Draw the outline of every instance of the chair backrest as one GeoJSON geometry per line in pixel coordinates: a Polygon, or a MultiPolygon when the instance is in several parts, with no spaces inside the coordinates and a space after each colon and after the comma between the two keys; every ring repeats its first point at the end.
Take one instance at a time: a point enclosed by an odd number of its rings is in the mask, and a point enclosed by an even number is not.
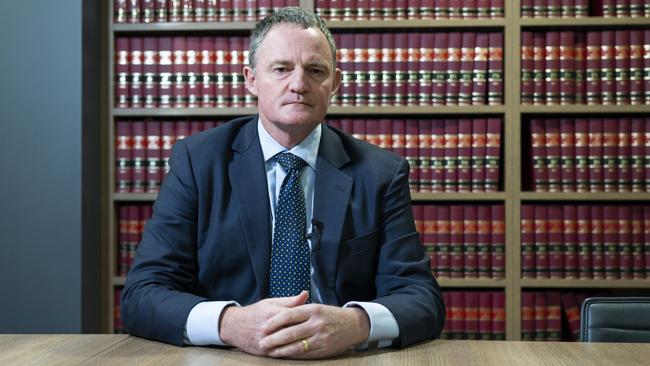
{"type": "Polygon", "coordinates": [[[586,299],[582,304],[581,317],[580,340],[584,342],[622,342],[641,343],[650,342],[650,297],[595,297],[586,299]]]}

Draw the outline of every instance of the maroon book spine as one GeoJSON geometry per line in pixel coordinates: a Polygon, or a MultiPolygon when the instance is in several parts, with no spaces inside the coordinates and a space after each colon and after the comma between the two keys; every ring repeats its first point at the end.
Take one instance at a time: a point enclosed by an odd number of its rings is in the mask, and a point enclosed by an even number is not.
{"type": "Polygon", "coordinates": [[[434,121],[432,126],[431,143],[431,192],[440,192],[444,191],[445,157],[445,120],[439,119],[434,121]]]}
{"type": "Polygon", "coordinates": [[[566,192],[572,192],[576,191],[576,184],[575,159],[576,155],[575,150],[575,131],[573,119],[563,118],[560,121],[560,157],[561,179],[561,191],[566,192]]]}
{"type": "Polygon", "coordinates": [[[487,121],[483,118],[477,118],[472,121],[472,136],[471,159],[471,191],[477,192],[481,192],[485,191],[486,175],[485,167],[487,127],[487,121]]]}
{"type": "Polygon", "coordinates": [[[619,128],[617,119],[613,118],[605,118],[603,121],[603,172],[603,186],[605,192],[616,192],[618,187],[618,128],[619,128]]]}
{"type": "Polygon", "coordinates": [[[379,138],[380,130],[379,125],[377,120],[363,120],[365,123],[366,138],[366,142],[367,142],[374,145],[379,146],[379,138]]]}
{"type": "Polygon", "coordinates": [[[477,206],[477,234],[476,238],[477,246],[476,244],[477,252],[477,262],[478,278],[492,278],[491,253],[491,206],[484,204],[477,206]]]}
{"type": "Polygon", "coordinates": [[[434,37],[435,39],[433,69],[432,77],[433,81],[432,104],[435,106],[445,105],[446,75],[448,52],[448,32],[436,32],[434,37]]]}
{"type": "Polygon", "coordinates": [[[130,85],[129,81],[130,77],[129,73],[130,69],[130,39],[126,37],[118,37],[115,41],[115,79],[114,83],[115,93],[115,108],[128,108],[130,99],[129,95],[130,91],[130,85]]]}
{"type": "Polygon", "coordinates": [[[576,17],[575,12],[575,5],[574,0],[561,0],[561,4],[560,15],[563,18],[574,18],[576,17]]]}
{"type": "MultiPolygon", "coordinates": [[[[472,104],[472,85],[474,61],[475,56],[476,38],[476,32],[463,32],[462,35],[459,79],[458,100],[458,105],[462,105],[466,106],[472,104]]],[[[465,0],[463,4],[468,4],[465,0]]]]}
{"type": "Polygon", "coordinates": [[[575,17],[578,18],[585,17],[589,16],[589,0],[573,0],[575,1],[574,6],[575,17]]]}
{"type": "Polygon", "coordinates": [[[169,0],[167,1],[168,11],[168,20],[171,22],[180,22],[182,19],[182,8],[181,4],[182,0],[169,0]]]}
{"type": "Polygon", "coordinates": [[[246,0],[231,0],[232,2],[232,21],[237,22],[241,22],[247,20],[245,19],[247,11],[246,4],[246,0]]]}
{"type": "Polygon", "coordinates": [[[146,138],[145,121],[132,121],[132,147],[131,152],[132,174],[132,180],[131,192],[140,193],[145,192],[146,184],[146,138]]]}
{"type": "Polygon", "coordinates": [[[423,231],[424,241],[425,248],[429,256],[430,260],[430,266],[432,273],[435,273],[436,268],[438,267],[437,262],[437,246],[436,239],[437,225],[436,227],[437,219],[436,215],[437,211],[434,205],[427,204],[429,205],[424,205],[423,213],[424,217],[424,227],[423,231]]]}
{"type": "Polygon", "coordinates": [[[161,127],[159,121],[153,121],[149,120],[145,125],[147,141],[145,156],[147,162],[146,175],[146,192],[151,193],[158,192],[161,184],[161,127]]]}
{"type": "Polygon", "coordinates": [[[356,19],[356,9],[355,2],[352,0],[341,0],[342,2],[342,20],[347,21],[357,20],[356,19]]]}
{"type": "Polygon", "coordinates": [[[462,278],[464,275],[464,257],[463,253],[464,245],[463,241],[464,239],[464,227],[463,223],[464,217],[464,206],[460,205],[451,205],[450,210],[450,246],[451,250],[450,259],[451,278],[462,278]]]}
{"type": "Polygon", "coordinates": [[[464,0],[463,2],[462,0],[461,13],[461,17],[464,19],[472,19],[477,17],[477,5],[476,0],[464,0]]]}
{"type": "Polygon", "coordinates": [[[340,57],[339,64],[342,70],[340,92],[340,105],[345,106],[352,106],[354,103],[354,81],[355,77],[354,72],[355,65],[354,58],[354,34],[342,34],[341,36],[340,57]]]}
{"type": "Polygon", "coordinates": [[[431,162],[431,149],[432,139],[431,135],[432,127],[432,121],[428,120],[422,119],[418,121],[418,160],[419,178],[418,191],[423,192],[431,192],[432,174],[430,162],[431,162]]]}
{"type": "Polygon", "coordinates": [[[602,192],[603,190],[604,173],[602,168],[603,164],[603,119],[590,119],[589,124],[589,179],[590,191],[595,192],[602,192]]]}
{"type": "Polygon", "coordinates": [[[544,70],[546,89],[546,105],[558,105],[560,101],[560,39],[560,32],[554,31],[550,31],[545,33],[545,72],[544,70]]]}
{"type": "Polygon", "coordinates": [[[434,56],[435,38],[434,33],[428,33],[421,33],[421,40],[419,56],[420,56],[419,63],[419,74],[418,105],[432,105],[432,96],[433,90],[432,81],[434,56]]]}
{"type": "Polygon", "coordinates": [[[535,340],[535,292],[529,291],[523,291],[521,297],[522,295],[521,304],[521,341],[531,341],[535,340]]]}
{"type": "Polygon", "coordinates": [[[434,19],[434,8],[435,0],[421,0],[420,7],[420,15],[419,19],[426,19],[424,20],[434,19]]]}
{"type": "Polygon", "coordinates": [[[449,10],[448,1],[450,0],[436,0],[434,4],[434,18],[437,19],[448,19],[449,17],[449,10]]]}
{"type": "Polygon", "coordinates": [[[392,119],[379,119],[379,136],[378,138],[379,146],[387,150],[391,150],[393,145],[392,140],[392,119]]]}
{"type": "Polygon", "coordinates": [[[159,92],[158,94],[159,85],[158,81],[159,77],[158,72],[158,39],[155,37],[144,37],[143,42],[143,64],[144,86],[143,96],[144,100],[144,108],[154,108],[158,106],[159,92]]]}
{"type": "Polygon", "coordinates": [[[632,183],[632,174],[631,165],[632,161],[631,154],[631,122],[629,118],[619,118],[618,133],[618,151],[617,155],[618,165],[618,179],[617,184],[619,192],[630,192],[632,183]]]}
{"type": "Polygon", "coordinates": [[[504,0],[490,0],[490,18],[503,18],[504,16],[504,0]]]}
{"type": "Polygon", "coordinates": [[[479,293],[471,291],[464,291],[465,299],[465,310],[464,331],[465,335],[462,339],[473,340],[477,340],[479,335],[479,319],[478,315],[479,301],[479,293]]]}
{"type": "Polygon", "coordinates": [[[208,4],[207,5],[208,0],[194,0],[193,3],[194,16],[193,21],[198,22],[205,22],[206,20],[208,4]]]}
{"type": "Polygon", "coordinates": [[[129,269],[128,256],[128,206],[124,205],[120,205],[118,209],[118,243],[117,274],[122,277],[126,277],[129,269]]]}
{"type": "Polygon", "coordinates": [[[561,168],[560,164],[561,150],[561,146],[560,121],[557,119],[547,119],[544,126],[545,136],[546,159],[548,180],[548,188],[549,192],[560,192],[562,187],[561,184],[561,168]]]}
{"type": "Polygon", "coordinates": [[[140,5],[140,0],[127,0],[127,22],[130,23],[140,23],[140,16],[141,12],[140,5]]]}
{"type": "Polygon", "coordinates": [[[472,120],[467,118],[463,118],[458,121],[458,158],[457,162],[458,170],[458,192],[471,192],[471,180],[472,168],[471,164],[472,154],[472,120]]]}
{"type": "MultiPolygon", "coordinates": [[[[257,5],[258,5],[257,12],[257,20],[263,19],[272,14],[272,0],[258,0],[257,5]]],[[[323,19],[328,19],[329,13],[329,4],[326,8],[322,10],[323,15],[324,15],[323,19]]],[[[326,4],[329,2],[325,2],[326,4]]]]}
{"type": "Polygon", "coordinates": [[[231,36],[229,39],[229,49],[231,56],[229,66],[229,71],[231,86],[231,107],[244,107],[245,95],[242,71],[244,60],[244,56],[243,37],[231,36]]]}
{"type": "Polygon", "coordinates": [[[485,183],[486,181],[485,190],[488,192],[496,192],[499,188],[499,183],[501,160],[502,122],[500,118],[487,118],[486,151],[486,163],[485,168],[486,174],[485,183]]]}
{"type": "Polygon", "coordinates": [[[445,161],[444,184],[444,190],[448,192],[457,191],[458,189],[458,171],[457,167],[458,147],[458,120],[452,119],[447,119],[445,122],[445,140],[444,155],[445,161]]]}
{"type": "Polygon", "coordinates": [[[463,226],[463,273],[465,278],[478,278],[478,222],[477,224],[478,216],[478,209],[477,205],[464,205],[463,226]]]}
{"type": "Polygon", "coordinates": [[[132,126],[130,121],[117,121],[116,124],[115,149],[115,192],[123,193],[131,191],[132,177],[132,126]]]}
{"type": "Polygon", "coordinates": [[[450,294],[450,301],[449,305],[448,316],[450,339],[459,340],[463,338],[464,328],[465,310],[464,291],[451,291],[450,294]]]}
{"type": "Polygon", "coordinates": [[[574,136],[575,148],[576,186],[576,192],[588,192],[590,187],[589,184],[589,123],[587,119],[581,118],[577,118],[575,124],[575,132],[574,136]]]}
{"type": "Polygon", "coordinates": [[[462,5],[463,1],[459,0],[448,0],[448,15],[449,19],[461,19],[462,17],[462,5]]]}
{"type": "Polygon", "coordinates": [[[615,33],[614,61],[615,65],[614,73],[615,83],[615,101],[617,105],[625,105],[630,104],[630,30],[616,30],[615,33]]]}
{"type": "Polygon", "coordinates": [[[366,125],[365,120],[361,119],[355,119],[351,121],[352,127],[352,136],[357,139],[364,141],[366,140],[366,125]]]}
{"type": "Polygon", "coordinates": [[[610,279],[616,279],[620,278],[619,243],[619,226],[618,217],[619,213],[616,207],[606,206],[603,210],[603,228],[604,250],[604,264],[605,278],[610,279]]]}
{"type": "Polygon", "coordinates": [[[544,125],[544,119],[531,119],[532,160],[533,162],[533,189],[537,192],[548,192],[548,173],[546,161],[546,147],[544,125]]]}
{"type": "Polygon", "coordinates": [[[409,33],[407,41],[407,51],[408,55],[406,98],[406,105],[411,106],[419,105],[419,92],[420,84],[419,86],[420,56],[420,40],[421,36],[420,33],[409,33]]]}
{"type": "Polygon", "coordinates": [[[408,33],[396,33],[394,42],[395,48],[395,60],[394,87],[394,105],[405,105],[407,96],[408,74],[408,33]]]}
{"type": "Polygon", "coordinates": [[[406,13],[406,18],[411,20],[420,19],[420,10],[421,0],[407,0],[406,13]]]}
{"type": "Polygon", "coordinates": [[[214,49],[215,46],[213,37],[205,36],[200,38],[201,59],[200,66],[200,107],[215,107],[215,81],[214,79],[216,59],[214,49]]]}
{"type": "Polygon", "coordinates": [[[642,0],[630,0],[629,5],[629,16],[635,18],[644,17],[644,1],[642,0]]]}
{"type": "Polygon", "coordinates": [[[476,43],[474,51],[474,57],[472,79],[471,104],[474,105],[483,105],[487,104],[487,92],[489,49],[489,34],[485,32],[479,32],[476,36],[476,43]]]}
{"type": "Polygon", "coordinates": [[[154,21],[157,22],[167,22],[168,20],[168,11],[167,0],[154,0],[154,21]]]}
{"type": "Polygon", "coordinates": [[[562,239],[564,247],[564,278],[571,279],[578,279],[578,263],[579,265],[578,252],[577,209],[575,205],[568,204],[562,206],[562,223],[562,239]]]}
{"type": "Polygon", "coordinates": [[[561,12],[562,6],[561,7],[562,0],[546,0],[547,4],[547,17],[552,18],[556,18],[561,16],[561,12]]]}
{"type": "Polygon", "coordinates": [[[558,291],[551,291],[547,293],[547,319],[546,324],[547,328],[546,333],[546,341],[553,341],[557,342],[561,341],[562,318],[561,309],[561,293],[558,291]]]}
{"type": "Polygon", "coordinates": [[[381,74],[380,97],[380,104],[383,106],[392,106],[394,102],[394,83],[395,61],[396,55],[394,45],[395,34],[393,33],[386,32],[381,34],[381,59],[380,70],[381,74]]]}
{"type": "Polygon", "coordinates": [[[633,259],[632,254],[633,248],[632,225],[632,206],[628,205],[619,205],[617,214],[618,216],[618,241],[619,263],[620,279],[633,279],[633,259]]]}
{"type": "Polygon", "coordinates": [[[169,161],[174,142],[176,141],[175,134],[175,122],[169,121],[162,121],[161,124],[161,160],[160,164],[163,171],[162,173],[162,177],[166,176],[169,171],[169,161]]]}
{"type": "Polygon", "coordinates": [[[638,105],[645,104],[644,91],[643,61],[644,53],[644,35],[642,30],[630,30],[629,57],[629,72],[630,94],[630,103],[633,105],[638,105]]]}
{"type": "Polygon", "coordinates": [[[535,317],[534,338],[535,341],[546,341],[547,323],[547,293],[542,291],[534,292],[535,303],[534,308],[535,317]]]}
{"type": "Polygon", "coordinates": [[[354,106],[368,106],[368,33],[355,33],[354,38],[354,106]]]}
{"type": "Polygon", "coordinates": [[[418,157],[418,148],[419,144],[418,137],[418,120],[406,120],[406,132],[405,147],[406,159],[410,167],[409,180],[409,186],[412,192],[417,190],[419,180],[418,157]]]}
{"type": "Polygon", "coordinates": [[[184,22],[193,22],[194,20],[194,0],[182,0],[181,3],[181,20],[184,22]]]}
{"type": "Polygon", "coordinates": [[[458,105],[460,69],[461,63],[461,48],[462,32],[449,32],[448,54],[445,96],[446,105],[458,105]]]}
{"type": "Polygon", "coordinates": [[[644,245],[644,228],[643,224],[644,218],[643,206],[639,205],[633,205],[631,208],[631,245],[632,267],[632,275],[634,279],[643,279],[646,277],[645,268],[644,245]]]}
{"type": "Polygon", "coordinates": [[[563,210],[561,206],[555,205],[550,205],[548,208],[548,238],[549,260],[549,277],[555,279],[560,279],[564,278],[564,271],[565,263],[564,258],[563,225],[563,210]]]}
{"type": "Polygon", "coordinates": [[[139,234],[138,230],[139,224],[139,207],[136,205],[128,205],[127,208],[127,221],[128,259],[127,261],[129,269],[132,268],[135,256],[136,249],[139,242],[139,234]]]}
{"type": "Polygon", "coordinates": [[[549,278],[548,235],[548,217],[547,206],[543,205],[536,205],[535,208],[534,218],[535,232],[534,234],[535,238],[535,251],[536,255],[535,258],[536,278],[549,278]]]}
{"type": "Polygon", "coordinates": [[[232,18],[233,12],[233,0],[219,0],[218,3],[218,13],[217,17],[218,21],[223,22],[229,22],[233,20],[232,18]]]}
{"type": "Polygon", "coordinates": [[[646,117],[644,127],[645,133],[645,174],[646,178],[645,183],[645,191],[650,191],[650,176],[650,118],[646,117]]]}
{"type": "Polygon", "coordinates": [[[645,178],[644,155],[645,146],[644,129],[644,120],[641,118],[632,118],[630,128],[631,131],[630,136],[630,168],[631,172],[630,176],[631,182],[631,190],[634,192],[645,192],[645,184],[646,176],[645,178]]]}
{"type": "Polygon", "coordinates": [[[574,32],[565,31],[560,32],[559,65],[560,97],[560,104],[565,105],[575,104],[575,77],[574,68],[575,64],[574,39],[574,32]]]}
{"type": "Polygon", "coordinates": [[[202,58],[201,37],[187,37],[186,42],[186,63],[187,72],[185,77],[186,79],[186,106],[190,108],[201,107],[202,89],[202,79],[201,70],[202,58]]]}
{"type": "Polygon", "coordinates": [[[130,37],[130,60],[129,69],[130,79],[129,90],[130,104],[131,108],[143,108],[143,41],[142,37],[130,37]]]}
{"type": "Polygon", "coordinates": [[[113,3],[113,19],[114,23],[126,23],[127,21],[127,0],[114,0],[113,3]]]}
{"type": "Polygon", "coordinates": [[[645,266],[645,270],[646,278],[650,278],[650,205],[643,205],[644,215],[643,221],[644,235],[644,248],[645,266]]]}
{"type": "Polygon", "coordinates": [[[173,93],[172,89],[173,83],[173,50],[172,37],[160,37],[158,40],[158,66],[159,88],[159,93],[158,108],[169,108],[173,106],[172,103],[173,93]]]}
{"type": "Polygon", "coordinates": [[[436,205],[436,225],[437,229],[436,238],[438,258],[438,265],[436,273],[437,277],[450,278],[450,209],[449,205],[441,204],[443,205],[436,205]]]}
{"type": "Polygon", "coordinates": [[[256,0],[246,0],[245,9],[245,13],[244,15],[245,21],[256,21],[257,19],[257,13],[258,1],[256,0]]]}
{"type": "Polygon", "coordinates": [[[343,9],[342,0],[331,0],[333,1],[329,1],[329,13],[328,11],[329,16],[328,20],[340,20],[342,19],[343,9]]]}
{"type": "Polygon", "coordinates": [[[367,102],[369,106],[377,106],[381,104],[381,68],[380,70],[381,62],[381,34],[373,33],[368,35],[367,64],[367,102]]]}
{"type": "Polygon", "coordinates": [[[616,104],[615,93],[615,35],[614,31],[606,30],[601,32],[601,43],[600,66],[601,87],[602,105],[612,105],[616,104]]]}
{"type": "Polygon", "coordinates": [[[586,34],[582,32],[574,33],[574,75],[575,85],[574,89],[575,95],[575,100],[576,104],[586,104],[586,98],[587,89],[586,76],[587,65],[586,60],[586,34]]]}
{"type": "Polygon", "coordinates": [[[534,60],[533,41],[534,33],[531,31],[522,31],[521,40],[521,69],[520,73],[521,83],[521,91],[520,100],[521,104],[532,104],[533,100],[534,82],[534,60]]]}
{"type": "Polygon", "coordinates": [[[492,320],[493,340],[498,340],[502,341],[505,340],[505,291],[493,291],[492,294],[492,320]]]}
{"type": "Polygon", "coordinates": [[[534,32],[533,37],[533,105],[542,105],[546,104],[546,98],[545,67],[545,33],[541,32],[534,32]]]}
{"type": "Polygon", "coordinates": [[[624,0],[622,1],[620,0],[615,2],[615,13],[616,17],[621,18],[630,16],[630,4],[631,0],[624,0]]]}
{"type": "Polygon", "coordinates": [[[491,317],[492,297],[492,293],[488,291],[482,291],[478,293],[479,298],[478,317],[478,330],[479,334],[478,339],[483,340],[492,340],[492,321],[491,317]]]}
{"type": "Polygon", "coordinates": [[[217,36],[215,39],[215,104],[217,108],[227,107],[229,103],[230,89],[230,84],[229,80],[230,76],[228,71],[230,60],[230,54],[228,50],[228,38],[225,36],[217,36]]]}
{"type": "Polygon", "coordinates": [[[171,105],[175,108],[183,108],[187,106],[187,85],[186,81],[187,75],[187,56],[186,41],[185,37],[177,37],[172,38],[172,47],[173,51],[172,58],[172,72],[171,81],[173,85],[171,100],[171,105]]]}
{"type": "Polygon", "coordinates": [[[179,120],[175,122],[175,136],[174,143],[186,137],[190,134],[190,128],[189,121],[187,120],[179,120]]]}
{"type": "Polygon", "coordinates": [[[591,242],[590,250],[591,254],[590,261],[586,261],[590,266],[587,270],[587,275],[583,276],[581,271],[581,278],[588,278],[601,279],[605,278],[605,258],[603,218],[603,205],[592,205],[588,210],[587,215],[590,215],[590,222],[591,242]]]}
{"type": "Polygon", "coordinates": [[[586,100],[588,105],[597,105],[601,103],[601,66],[600,62],[601,58],[601,50],[600,46],[601,42],[601,31],[588,31],[586,39],[586,100]]]}
{"type": "Polygon", "coordinates": [[[392,151],[399,156],[406,157],[405,147],[406,145],[406,124],[405,120],[400,119],[398,120],[393,120],[392,125],[392,151]]]}
{"type": "Polygon", "coordinates": [[[520,3],[520,14],[522,18],[532,18],[533,16],[533,0],[521,0],[520,3]]]}
{"type": "Polygon", "coordinates": [[[580,332],[580,306],[574,293],[563,293],[561,296],[561,303],[568,326],[573,341],[578,341],[580,332]]]}
{"type": "Polygon", "coordinates": [[[535,216],[535,206],[531,204],[524,204],[521,208],[521,274],[522,278],[536,278],[535,259],[535,224],[534,220],[535,216]]]}
{"type": "Polygon", "coordinates": [[[491,205],[491,252],[492,277],[496,279],[501,279],[505,278],[505,206],[502,204],[491,205]]]}
{"type": "MultiPolygon", "coordinates": [[[[211,127],[208,127],[204,126],[204,121],[196,120],[194,120],[190,122],[190,135],[194,135],[211,127]]],[[[211,125],[212,121],[205,121],[211,125]]]]}

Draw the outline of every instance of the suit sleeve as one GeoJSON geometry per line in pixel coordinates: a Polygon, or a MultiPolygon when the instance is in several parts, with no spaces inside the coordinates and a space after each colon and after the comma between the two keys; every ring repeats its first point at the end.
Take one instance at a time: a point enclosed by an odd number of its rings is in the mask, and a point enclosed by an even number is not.
{"type": "Polygon", "coordinates": [[[408,181],[409,166],[405,160],[401,160],[386,190],[383,207],[380,205],[382,228],[381,232],[377,274],[375,280],[377,295],[375,302],[382,304],[392,312],[399,326],[399,336],[394,345],[404,347],[417,342],[439,337],[445,321],[445,310],[441,290],[430,269],[430,262],[424,251],[414,224],[408,181]]]}
{"type": "Polygon", "coordinates": [[[192,307],[206,299],[192,294],[196,283],[197,262],[196,258],[197,188],[193,176],[190,155],[183,140],[174,145],[170,161],[170,171],[165,179],[153,209],[153,215],[146,225],[142,240],[138,247],[133,267],[128,275],[122,295],[122,316],[126,330],[132,335],[179,345],[183,344],[184,327],[192,307]]]}

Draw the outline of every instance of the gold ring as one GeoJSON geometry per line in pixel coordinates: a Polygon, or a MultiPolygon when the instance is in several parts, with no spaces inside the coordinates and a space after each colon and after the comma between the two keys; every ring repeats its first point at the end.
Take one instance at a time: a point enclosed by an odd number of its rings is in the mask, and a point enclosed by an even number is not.
{"type": "Polygon", "coordinates": [[[305,353],[310,351],[310,344],[308,340],[307,339],[303,339],[302,342],[303,348],[303,352],[305,352],[305,353]]]}

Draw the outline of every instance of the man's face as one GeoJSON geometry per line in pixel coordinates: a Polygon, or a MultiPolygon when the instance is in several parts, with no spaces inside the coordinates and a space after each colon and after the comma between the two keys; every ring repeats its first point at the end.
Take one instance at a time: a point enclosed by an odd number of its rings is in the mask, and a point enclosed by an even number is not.
{"type": "Polygon", "coordinates": [[[323,120],[326,115],[329,99],[338,87],[340,80],[340,70],[334,70],[330,48],[324,35],[316,28],[304,29],[298,26],[289,24],[280,24],[272,28],[266,35],[257,52],[255,73],[248,66],[244,70],[247,89],[258,98],[258,110],[263,123],[286,132],[297,130],[311,129],[323,120]]]}

